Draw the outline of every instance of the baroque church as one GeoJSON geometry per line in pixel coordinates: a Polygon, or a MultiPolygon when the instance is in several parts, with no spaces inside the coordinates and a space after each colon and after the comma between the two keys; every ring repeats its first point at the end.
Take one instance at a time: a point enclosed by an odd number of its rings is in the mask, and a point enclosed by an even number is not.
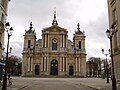
{"type": "Polygon", "coordinates": [[[25,30],[24,39],[24,46],[22,54],[22,76],[48,76],[52,75],[61,76],[76,76],[85,77],[86,75],[86,59],[85,40],[85,33],[80,30],[80,26],[78,22],[77,29],[73,35],[73,40],[72,42],[69,38],[68,40],[68,31],[65,29],[59,26],[56,17],[56,12],[54,12],[54,18],[51,26],[43,29],[42,32],[42,39],[40,39],[36,40],[36,34],[34,29],[33,31],[32,22],[30,24],[29,30],[25,30]]]}

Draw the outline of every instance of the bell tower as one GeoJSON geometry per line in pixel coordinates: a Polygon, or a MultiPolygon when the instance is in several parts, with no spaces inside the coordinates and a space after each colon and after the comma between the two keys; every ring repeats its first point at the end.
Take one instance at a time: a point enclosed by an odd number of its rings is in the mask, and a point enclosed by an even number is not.
{"type": "Polygon", "coordinates": [[[79,49],[81,51],[85,51],[85,37],[84,32],[80,31],[80,27],[79,22],[77,26],[77,31],[75,31],[73,38],[74,48],[79,49]]]}
{"type": "Polygon", "coordinates": [[[32,25],[32,21],[30,24],[29,30],[25,31],[24,40],[24,50],[32,49],[35,45],[36,41],[36,35],[35,30],[31,30],[33,29],[32,25]]]}
{"type": "Polygon", "coordinates": [[[75,67],[76,75],[81,75],[85,76],[86,74],[86,57],[85,44],[85,36],[84,32],[80,31],[80,26],[78,22],[77,28],[77,32],[76,30],[73,36],[73,44],[74,48],[75,60],[75,67]],[[81,69],[82,68],[84,69],[81,69]]]}
{"type": "Polygon", "coordinates": [[[32,54],[34,54],[36,39],[36,34],[34,29],[33,31],[32,23],[31,21],[30,25],[29,30],[26,31],[25,29],[24,42],[23,54],[22,52],[23,55],[23,59],[24,58],[22,62],[22,73],[23,77],[25,75],[33,75],[33,65],[34,55],[32,54]]]}

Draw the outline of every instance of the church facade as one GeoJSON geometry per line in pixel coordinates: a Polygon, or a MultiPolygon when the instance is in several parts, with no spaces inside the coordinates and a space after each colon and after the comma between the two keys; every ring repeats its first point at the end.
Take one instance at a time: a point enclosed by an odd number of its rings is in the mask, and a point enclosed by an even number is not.
{"type": "Polygon", "coordinates": [[[80,26],[78,23],[77,28],[73,36],[73,41],[69,40],[68,37],[68,31],[65,29],[59,26],[57,21],[56,18],[56,13],[54,13],[54,18],[51,26],[42,30],[42,39],[40,39],[36,40],[36,34],[34,29],[33,31],[32,23],[30,23],[30,27],[29,30],[26,30],[24,36],[24,46],[22,54],[22,76],[48,76],[52,75],[61,76],[78,76],[85,77],[86,75],[86,59],[85,40],[85,33],[80,30],[80,26]]]}

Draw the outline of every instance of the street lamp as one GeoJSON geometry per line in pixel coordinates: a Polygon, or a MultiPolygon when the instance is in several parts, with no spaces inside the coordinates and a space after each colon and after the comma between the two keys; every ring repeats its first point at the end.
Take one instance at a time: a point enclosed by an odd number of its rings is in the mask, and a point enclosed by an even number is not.
{"type": "Polygon", "coordinates": [[[115,27],[112,25],[110,30],[108,29],[107,28],[106,34],[109,39],[110,39],[110,43],[111,53],[111,61],[112,67],[111,65],[112,71],[112,90],[116,90],[116,80],[114,70],[114,66],[113,57],[112,44],[112,38],[114,34],[115,27]]]}
{"type": "Polygon", "coordinates": [[[106,57],[106,59],[105,64],[106,62],[105,67],[107,68],[105,68],[107,76],[107,82],[105,83],[109,83],[109,73],[108,70],[109,72],[108,65],[109,67],[107,60],[107,55],[111,54],[110,53],[110,49],[108,50],[109,52],[108,54],[104,53],[104,49],[102,49],[102,55],[103,53],[106,57]]]}
{"type": "MultiPolygon", "coordinates": [[[[2,90],[7,90],[7,86],[6,88],[7,84],[7,67],[8,55],[9,51],[8,53],[9,45],[9,40],[11,35],[12,37],[13,28],[11,27],[10,26],[9,22],[5,24],[6,31],[8,36],[7,48],[6,57],[5,66],[5,70],[3,78],[3,81],[2,90]]],[[[10,53],[11,51],[12,47],[11,49],[10,47],[10,53]]]]}

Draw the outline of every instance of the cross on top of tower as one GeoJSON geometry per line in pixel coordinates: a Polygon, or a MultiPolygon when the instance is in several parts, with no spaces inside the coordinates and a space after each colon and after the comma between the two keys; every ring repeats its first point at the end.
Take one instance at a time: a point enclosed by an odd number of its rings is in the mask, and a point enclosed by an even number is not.
{"type": "Polygon", "coordinates": [[[33,27],[32,26],[32,21],[30,24],[30,29],[31,31],[33,27]]]}
{"type": "Polygon", "coordinates": [[[77,31],[75,31],[75,33],[80,35],[81,34],[85,34],[81,31],[80,30],[80,24],[78,22],[77,27],[77,31]]]}
{"type": "Polygon", "coordinates": [[[53,25],[58,25],[56,18],[56,6],[54,9],[54,18],[52,24],[53,25]]]}
{"type": "Polygon", "coordinates": [[[77,26],[78,26],[77,30],[78,28],[78,31],[80,31],[80,27],[79,22],[77,26]]]}
{"type": "Polygon", "coordinates": [[[28,31],[25,32],[28,33],[34,33],[36,31],[31,29],[33,29],[32,24],[33,26],[32,22],[30,22],[30,26],[28,31]]]}

